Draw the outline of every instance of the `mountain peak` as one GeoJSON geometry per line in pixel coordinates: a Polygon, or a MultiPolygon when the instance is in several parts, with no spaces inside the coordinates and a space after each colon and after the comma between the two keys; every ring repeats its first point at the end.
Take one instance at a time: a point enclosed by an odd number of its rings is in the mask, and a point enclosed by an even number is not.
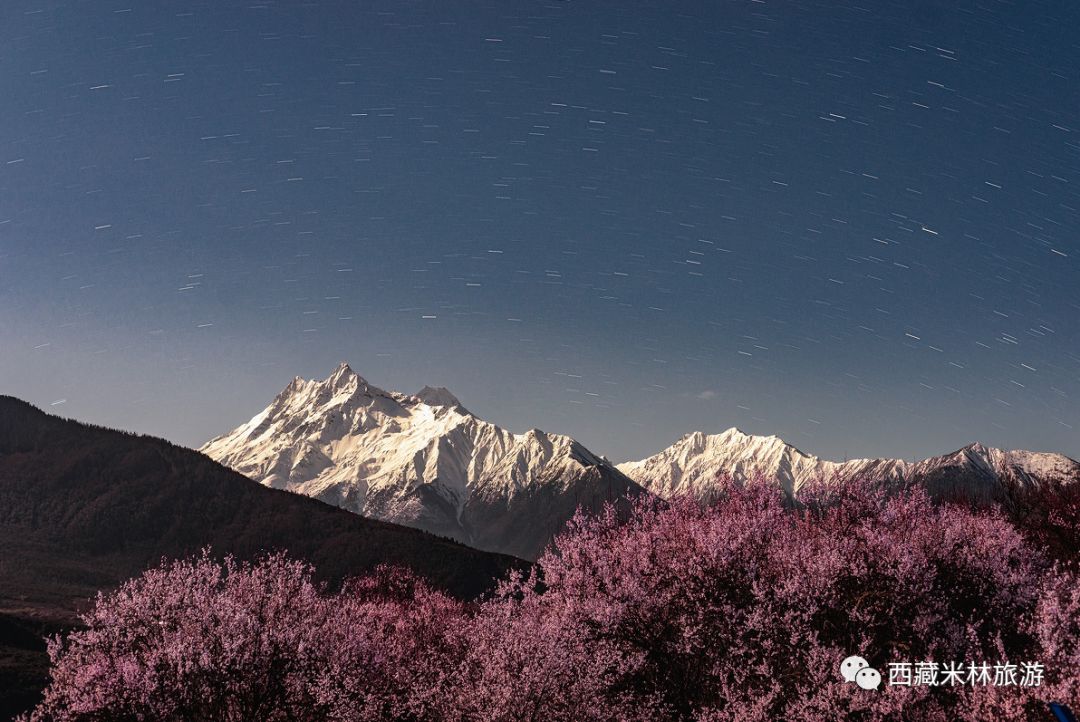
{"type": "Polygon", "coordinates": [[[777,435],[757,435],[747,433],[737,427],[732,427],[710,438],[722,445],[731,445],[755,447],[772,447],[793,448],[777,435]]]}
{"type": "Polygon", "coordinates": [[[439,406],[463,408],[459,399],[447,389],[443,387],[432,387],[426,385],[414,396],[430,406],[439,406]]]}
{"type": "Polygon", "coordinates": [[[617,468],[649,490],[664,498],[687,492],[701,500],[709,500],[717,491],[717,478],[728,476],[740,480],[758,477],[774,480],[790,497],[807,482],[821,480],[875,479],[888,482],[924,484],[931,493],[953,493],[961,487],[974,499],[992,495],[1000,484],[1011,481],[1034,485],[1053,480],[1080,482],[1080,462],[1058,454],[1002,450],[976,442],[950,453],[918,461],[883,458],[830,461],[806,454],[778,437],[749,435],[734,426],[722,433],[704,437],[698,432],[688,434],[671,447],[643,460],[618,464],[617,468]]]}
{"type": "Polygon", "coordinates": [[[352,397],[358,394],[375,397],[389,397],[393,396],[380,388],[374,386],[361,376],[346,362],[342,362],[329,377],[322,381],[312,381],[336,398],[352,397]]]}
{"type": "Polygon", "coordinates": [[[430,531],[484,549],[497,549],[533,560],[581,505],[597,511],[610,501],[641,493],[643,489],[571,438],[537,431],[519,436],[470,414],[447,388],[426,386],[414,396],[377,389],[362,379],[346,364],[341,364],[326,381],[306,381],[242,426],[207,443],[201,450],[216,460],[268,486],[304,494],[357,513],[430,531]]]}
{"type": "Polygon", "coordinates": [[[775,435],[763,436],[749,434],[737,427],[731,427],[722,432],[711,435],[701,431],[694,431],[683,436],[676,445],[685,449],[692,449],[696,453],[701,453],[708,449],[714,454],[718,449],[745,450],[782,449],[789,448],[793,451],[802,454],[775,435]]]}
{"type": "Polygon", "coordinates": [[[327,379],[326,383],[331,386],[337,387],[355,380],[364,381],[350,366],[347,362],[342,362],[327,379]]]}

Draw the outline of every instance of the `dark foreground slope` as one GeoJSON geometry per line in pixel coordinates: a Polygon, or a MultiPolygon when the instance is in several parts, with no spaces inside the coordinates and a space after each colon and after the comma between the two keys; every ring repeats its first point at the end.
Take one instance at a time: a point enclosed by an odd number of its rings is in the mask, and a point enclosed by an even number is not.
{"type": "Polygon", "coordinates": [[[0,396],[0,720],[32,703],[45,681],[46,661],[40,635],[68,626],[97,590],[114,587],[164,558],[186,557],[209,545],[215,555],[251,558],[265,551],[283,549],[314,564],[320,577],[330,583],[386,563],[406,566],[460,598],[482,595],[517,559],[478,551],[419,531],[364,518],[305,497],[263,487],[196,452],[158,439],[94,427],[51,416],[20,400],[0,396]]]}

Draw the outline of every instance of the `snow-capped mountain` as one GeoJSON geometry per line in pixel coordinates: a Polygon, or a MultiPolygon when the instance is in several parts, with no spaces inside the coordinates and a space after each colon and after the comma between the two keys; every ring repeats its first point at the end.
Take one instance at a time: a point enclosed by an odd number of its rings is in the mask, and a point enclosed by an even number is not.
{"type": "Polygon", "coordinates": [[[814,480],[842,482],[854,479],[923,483],[934,494],[962,493],[969,498],[984,498],[994,495],[1004,484],[1035,485],[1050,481],[1080,481],[1080,463],[1063,455],[1022,451],[1005,451],[973,444],[952,453],[916,462],[893,459],[859,459],[842,462],[825,460],[806,454],[775,436],[753,436],[733,427],[721,434],[709,435],[698,432],[688,434],[666,449],[644,460],[619,464],[618,469],[662,499],[685,493],[706,502],[716,493],[718,475],[728,475],[739,481],[755,478],[772,479],[790,495],[796,494],[805,483],[814,480]]]}
{"type": "Polygon", "coordinates": [[[200,451],[264,485],[301,493],[370,517],[414,527],[459,540],[474,547],[534,559],[579,507],[599,508],[603,503],[642,493],[641,488],[604,460],[571,438],[535,430],[516,435],[473,415],[447,389],[426,387],[414,395],[384,391],[369,384],[344,363],[326,381],[293,380],[268,407],[244,425],[207,443],[200,451]]]}

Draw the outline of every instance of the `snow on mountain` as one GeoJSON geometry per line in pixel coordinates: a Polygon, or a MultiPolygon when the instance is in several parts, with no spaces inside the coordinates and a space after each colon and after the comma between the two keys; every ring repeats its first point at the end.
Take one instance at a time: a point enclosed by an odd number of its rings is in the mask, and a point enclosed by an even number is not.
{"type": "Polygon", "coordinates": [[[463,412],[467,413],[461,405],[460,401],[446,388],[425,386],[414,396],[430,406],[442,406],[459,407],[463,412]]]}
{"type": "Polygon", "coordinates": [[[1005,484],[1035,485],[1049,480],[1080,481],[1080,463],[1057,454],[999,450],[974,444],[952,453],[918,462],[889,459],[825,460],[804,453],[774,436],[752,436],[734,428],[717,435],[690,433],[665,450],[642,461],[614,465],[571,438],[535,430],[514,434],[472,415],[447,389],[425,387],[414,395],[379,390],[342,363],[326,381],[294,379],[269,406],[244,425],[207,443],[200,451],[264,485],[304,494],[367,516],[423,529],[483,549],[534,559],[580,505],[595,510],[604,503],[649,491],[665,499],[684,492],[706,502],[716,493],[718,474],[744,480],[760,476],[776,481],[790,496],[810,480],[843,481],[864,478],[923,483],[935,494],[962,494],[975,498],[991,496],[1005,484]]]}
{"type": "Polygon", "coordinates": [[[918,482],[925,485],[933,494],[963,493],[970,497],[985,498],[1007,483],[1028,486],[1050,481],[1080,481],[1080,463],[1059,454],[1001,450],[974,444],[952,453],[916,462],[893,459],[859,459],[842,462],[828,461],[805,453],[774,436],[753,436],[733,427],[721,434],[709,435],[698,432],[688,434],[666,449],[644,460],[619,464],[617,469],[663,499],[686,493],[706,502],[716,493],[718,475],[728,475],[739,481],[760,477],[773,480],[789,495],[795,495],[806,482],[814,480],[842,482],[854,479],[918,482]]]}
{"type": "Polygon", "coordinates": [[[571,438],[535,430],[516,435],[473,415],[447,389],[426,387],[415,395],[384,391],[370,384],[344,363],[325,381],[294,379],[269,406],[244,425],[207,443],[200,451],[264,485],[304,494],[367,516],[422,529],[483,549],[533,559],[581,505],[596,509],[606,502],[641,493],[641,488],[601,458],[571,438]]]}

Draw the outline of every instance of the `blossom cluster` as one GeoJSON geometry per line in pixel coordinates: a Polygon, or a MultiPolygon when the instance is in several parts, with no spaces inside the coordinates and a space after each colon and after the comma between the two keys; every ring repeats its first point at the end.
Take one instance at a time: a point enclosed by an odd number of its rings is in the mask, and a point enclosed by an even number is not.
{"type": "MultiPolygon", "coordinates": [[[[332,591],[317,584],[310,567],[281,555],[246,564],[203,557],[165,564],[100,597],[81,628],[51,642],[52,683],[31,719],[35,722],[97,720],[236,720],[468,722],[749,720],[906,722],[1044,719],[1046,702],[1080,700],[1080,584],[1075,571],[1049,563],[999,512],[931,502],[920,490],[898,493],[856,483],[805,495],[797,505],[766,484],[732,485],[708,508],[687,500],[637,503],[629,515],[612,509],[600,515],[578,515],[529,572],[513,574],[491,598],[466,603],[452,599],[404,570],[384,569],[332,591]],[[864,689],[836,675],[837,663],[852,649],[872,650],[885,660],[1039,660],[1040,667],[987,667],[991,682],[983,685],[983,668],[959,667],[910,665],[911,683],[864,689]]],[[[907,679],[905,662],[896,662],[889,679],[907,679]]]]}

